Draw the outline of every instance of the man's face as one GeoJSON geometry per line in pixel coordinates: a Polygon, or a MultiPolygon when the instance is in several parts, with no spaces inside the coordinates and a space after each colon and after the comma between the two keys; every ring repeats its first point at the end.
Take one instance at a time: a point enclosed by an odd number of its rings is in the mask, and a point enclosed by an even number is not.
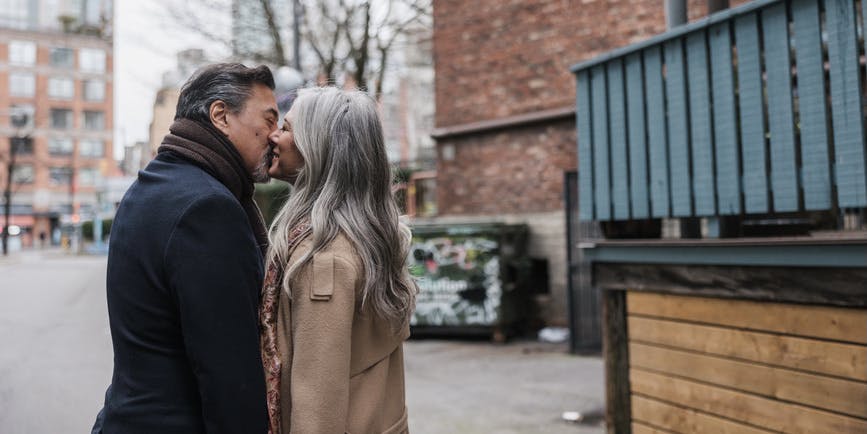
{"type": "Polygon", "coordinates": [[[259,84],[254,84],[251,93],[242,110],[237,113],[228,112],[226,116],[227,125],[225,131],[230,141],[235,145],[243,160],[245,167],[251,174],[255,182],[265,182],[269,181],[268,168],[270,161],[272,145],[268,136],[277,129],[278,112],[274,92],[266,86],[259,84]]]}

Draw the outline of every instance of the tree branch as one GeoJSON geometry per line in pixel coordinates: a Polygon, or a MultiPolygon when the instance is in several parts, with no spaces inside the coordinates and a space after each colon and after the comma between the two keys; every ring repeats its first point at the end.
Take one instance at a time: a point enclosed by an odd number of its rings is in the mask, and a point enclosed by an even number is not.
{"type": "Polygon", "coordinates": [[[260,0],[260,1],[272,41],[274,54],[275,54],[274,60],[278,65],[283,66],[287,64],[285,57],[285,53],[280,33],[275,21],[275,17],[269,0],[260,0]]]}

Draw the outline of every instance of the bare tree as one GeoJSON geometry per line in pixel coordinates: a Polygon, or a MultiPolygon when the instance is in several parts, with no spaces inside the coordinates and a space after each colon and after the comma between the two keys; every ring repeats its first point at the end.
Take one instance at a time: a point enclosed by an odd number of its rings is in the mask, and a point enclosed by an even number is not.
{"type": "Polygon", "coordinates": [[[398,39],[405,35],[407,29],[413,25],[431,25],[432,4],[430,0],[386,0],[375,2],[367,0],[351,2],[341,0],[340,4],[346,12],[346,21],[343,27],[347,43],[349,47],[347,70],[359,88],[368,89],[370,82],[376,83],[372,93],[378,100],[382,95],[385,76],[389,64],[391,51],[398,39]]]}
{"type": "Polygon", "coordinates": [[[431,2],[422,0],[408,3],[409,13],[394,18],[392,5],[390,1],[384,18],[376,32],[376,46],[379,63],[376,72],[376,86],[374,94],[378,101],[382,95],[384,78],[389,59],[389,54],[398,38],[404,35],[411,26],[416,25],[431,26],[431,2]]]}
{"type": "Polygon", "coordinates": [[[269,36],[273,45],[271,51],[273,54],[273,63],[280,65],[287,65],[282,38],[279,31],[278,22],[275,16],[270,0],[259,0],[259,3],[266,22],[269,36]]]}
{"type": "Polygon", "coordinates": [[[349,53],[344,36],[350,10],[347,10],[343,0],[333,1],[325,0],[301,1],[301,34],[304,40],[304,44],[310,48],[316,57],[317,63],[315,72],[318,82],[332,84],[337,82],[337,73],[345,66],[349,53]]]}
{"type": "Polygon", "coordinates": [[[373,95],[378,99],[382,94],[392,50],[397,40],[404,35],[410,25],[431,25],[432,0],[288,0],[278,10],[275,0],[257,0],[254,4],[228,0],[216,0],[207,4],[208,9],[217,13],[222,10],[229,19],[223,26],[224,32],[214,32],[215,26],[206,22],[200,12],[205,5],[205,0],[192,0],[178,4],[166,1],[166,8],[175,23],[194,30],[209,39],[231,50],[235,57],[280,65],[288,65],[286,46],[300,46],[300,54],[296,48],[292,56],[308,78],[315,76],[320,83],[338,83],[341,78],[349,77],[357,87],[370,91],[368,83],[374,83],[373,95]],[[256,44],[256,51],[246,46],[229,32],[229,27],[240,33],[245,29],[264,30],[268,38],[268,44],[256,44]],[[305,51],[313,61],[302,62],[299,58],[305,51]],[[299,44],[291,40],[295,33],[302,39],[299,44]],[[299,28],[296,33],[289,30],[297,24],[299,28]]]}

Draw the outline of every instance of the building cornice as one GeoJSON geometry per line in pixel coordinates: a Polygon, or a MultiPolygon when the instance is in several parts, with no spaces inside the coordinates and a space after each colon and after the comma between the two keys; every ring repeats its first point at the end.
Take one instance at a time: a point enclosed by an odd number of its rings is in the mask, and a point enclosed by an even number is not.
{"type": "Polygon", "coordinates": [[[47,30],[28,30],[4,28],[0,28],[0,43],[7,43],[12,40],[29,40],[59,46],[73,46],[77,48],[85,47],[90,48],[102,48],[110,51],[113,45],[113,38],[109,38],[93,35],[81,34],[47,30]]]}
{"type": "Polygon", "coordinates": [[[556,121],[567,118],[574,117],[575,113],[575,106],[565,107],[538,111],[511,116],[502,118],[468,123],[436,128],[430,136],[436,140],[451,138],[467,135],[512,128],[543,122],[556,121]]]}

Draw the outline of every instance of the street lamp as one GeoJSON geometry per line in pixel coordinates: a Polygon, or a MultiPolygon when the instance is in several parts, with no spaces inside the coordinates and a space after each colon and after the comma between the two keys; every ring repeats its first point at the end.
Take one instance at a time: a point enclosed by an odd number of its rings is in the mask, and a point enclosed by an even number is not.
{"type": "Polygon", "coordinates": [[[29,122],[29,114],[24,110],[14,110],[10,112],[10,120],[12,125],[16,130],[16,134],[10,138],[9,156],[6,168],[6,185],[4,191],[4,221],[2,237],[2,250],[4,256],[8,254],[8,240],[10,233],[11,204],[13,175],[16,164],[16,157],[20,147],[24,145],[28,138],[27,134],[22,134],[22,130],[29,122]]]}

